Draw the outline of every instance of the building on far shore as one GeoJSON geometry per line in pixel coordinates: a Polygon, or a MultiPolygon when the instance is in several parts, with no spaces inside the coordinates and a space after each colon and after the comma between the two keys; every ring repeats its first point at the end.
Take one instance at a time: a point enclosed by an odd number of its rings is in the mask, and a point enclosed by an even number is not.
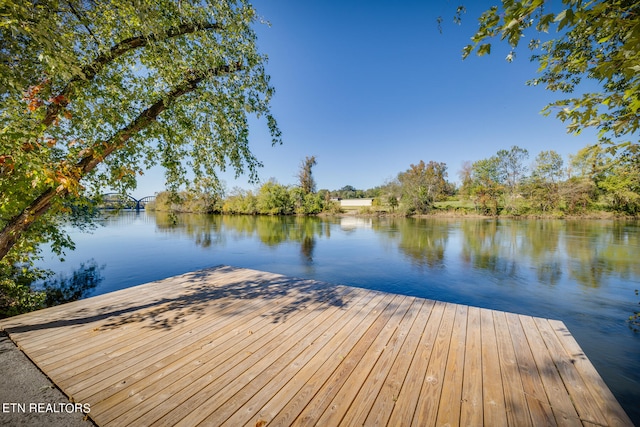
{"type": "Polygon", "coordinates": [[[348,199],[335,198],[331,200],[339,201],[341,207],[363,207],[372,206],[373,198],[368,198],[348,199]]]}

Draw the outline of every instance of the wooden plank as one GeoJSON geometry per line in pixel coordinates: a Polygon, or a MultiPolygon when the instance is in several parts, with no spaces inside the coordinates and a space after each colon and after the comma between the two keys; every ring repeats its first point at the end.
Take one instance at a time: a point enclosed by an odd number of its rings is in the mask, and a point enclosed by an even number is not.
{"type": "Polygon", "coordinates": [[[468,307],[463,305],[458,305],[451,338],[445,371],[436,423],[438,425],[460,425],[460,416],[462,396],[463,378],[465,363],[465,350],[467,333],[468,311],[468,307]]]}
{"type": "Polygon", "coordinates": [[[493,312],[494,318],[494,325],[496,333],[496,339],[500,360],[502,380],[505,398],[505,405],[508,424],[512,426],[528,426],[532,425],[524,390],[518,368],[516,357],[504,312],[493,312]]]}
{"type": "MultiPolygon", "coordinates": [[[[388,345],[383,348],[382,353],[376,364],[350,405],[347,412],[340,422],[343,425],[367,425],[366,420],[369,414],[373,412],[373,406],[381,394],[390,393],[392,394],[385,400],[390,401],[393,397],[393,391],[384,388],[390,375],[396,374],[392,369],[399,357],[406,341],[410,335],[414,325],[419,315],[423,310],[424,300],[414,298],[408,301],[411,305],[405,314],[392,337],[388,345]]],[[[415,339],[416,346],[419,341],[415,339]]],[[[424,329],[424,324],[420,327],[424,329]]],[[[420,335],[415,334],[417,338],[420,335]]]]}
{"type": "Polygon", "coordinates": [[[493,315],[492,310],[482,310],[481,315],[482,369],[484,425],[498,427],[507,425],[507,421],[505,401],[502,379],[501,367],[493,315]]]}
{"type": "MultiPolygon", "coordinates": [[[[134,316],[138,319],[144,319],[143,313],[156,307],[164,301],[175,304],[183,300],[193,299],[193,291],[180,285],[191,282],[187,280],[197,273],[190,273],[177,279],[160,281],[138,286],[85,300],[86,304],[78,308],[79,301],[72,303],[50,308],[49,315],[43,314],[29,320],[30,324],[35,326],[19,332],[12,328],[11,332],[15,341],[28,343],[28,350],[33,357],[42,354],[50,355],[69,352],[74,343],[86,346],[86,339],[77,336],[78,330],[91,330],[97,321],[101,324],[101,328],[106,329],[123,321],[128,317],[134,316]],[[52,344],[62,340],[67,344],[63,348],[58,348],[52,344]],[[56,316],[61,319],[52,321],[56,316]]],[[[231,287],[234,280],[246,279],[257,275],[241,270],[233,270],[227,273],[227,285],[231,287]]],[[[214,289],[220,272],[216,271],[208,272],[207,277],[211,280],[206,283],[210,288],[214,289]]]]}
{"type": "Polygon", "coordinates": [[[530,348],[520,322],[520,316],[512,313],[506,313],[507,326],[510,334],[516,359],[516,368],[520,376],[520,380],[522,384],[522,388],[533,426],[550,426],[557,425],[551,409],[551,405],[544,390],[541,378],[530,348]]]}
{"type": "MultiPolygon", "coordinates": [[[[91,369],[80,372],[74,372],[72,376],[73,384],[67,387],[70,392],[76,394],[93,394],[89,392],[96,389],[96,384],[106,380],[113,380],[118,381],[127,375],[126,370],[133,367],[140,362],[147,364],[152,363],[163,356],[171,345],[177,345],[176,336],[184,335],[185,328],[181,325],[185,324],[195,326],[195,333],[187,334],[186,339],[197,339],[199,332],[211,331],[211,325],[215,325],[216,329],[225,324],[225,319],[230,313],[237,317],[244,313],[249,316],[246,321],[260,312],[261,307],[265,307],[269,310],[274,310],[274,305],[266,302],[255,301],[250,304],[245,302],[239,306],[244,308],[240,310],[235,304],[231,303],[223,310],[216,312],[215,318],[208,314],[203,316],[192,314],[196,319],[201,318],[197,323],[189,322],[190,315],[183,316],[184,321],[179,327],[168,330],[159,330],[154,332],[141,334],[145,326],[141,325],[140,334],[136,333],[133,337],[142,336],[146,338],[121,343],[107,334],[104,339],[110,342],[114,341],[113,347],[109,352],[104,354],[102,363],[94,365],[91,369]]],[[[294,296],[281,298],[281,306],[295,300],[294,296]]]]}
{"type": "Polygon", "coordinates": [[[463,383],[460,414],[460,426],[479,426],[483,424],[483,400],[482,391],[483,387],[482,364],[481,316],[481,310],[476,307],[469,307],[467,318],[467,328],[464,365],[463,383]]]}
{"type": "MultiPolygon", "coordinates": [[[[518,315],[511,313],[507,313],[506,318],[514,349],[523,388],[524,395],[532,422],[534,426],[553,426],[557,425],[554,415],[551,409],[551,403],[548,398],[543,385],[541,377],[533,357],[531,348],[528,342],[518,315]]],[[[541,348],[537,351],[546,351],[546,348],[541,348]]]]}
{"type": "MultiPolygon", "coordinates": [[[[195,339],[201,331],[210,329],[210,317],[186,314],[182,319],[182,323],[169,330],[159,329],[145,332],[145,328],[127,328],[126,332],[121,334],[114,334],[109,331],[96,332],[102,340],[95,342],[94,347],[79,349],[71,353],[65,353],[62,359],[57,355],[48,360],[44,366],[52,375],[63,374],[78,376],[82,374],[94,361],[99,360],[102,371],[107,371],[111,365],[116,364],[124,357],[130,363],[143,357],[150,357],[158,348],[166,350],[167,344],[181,345],[184,339],[195,339]]],[[[259,306],[249,307],[241,301],[229,304],[224,301],[219,302],[219,313],[216,317],[216,327],[222,326],[220,322],[229,322],[253,318],[252,309],[269,309],[266,303],[259,306]]],[[[217,309],[216,305],[212,305],[210,309],[217,309]]],[[[112,371],[107,375],[113,375],[112,371]]]]}
{"type": "Polygon", "coordinates": [[[416,302],[415,298],[405,299],[405,304],[397,309],[382,333],[378,336],[366,354],[360,360],[353,373],[333,399],[328,408],[318,420],[317,423],[323,425],[362,425],[389,371],[390,367],[398,353],[420,309],[422,302],[416,302]]]}
{"type": "Polygon", "coordinates": [[[368,301],[362,309],[352,315],[347,324],[338,324],[340,327],[323,347],[317,355],[292,378],[293,388],[297,389],[293,397],[287,400],[283,397],[274,396],[274,405],[281,409],[274,408],[275,415],[270,414],[266,408],[261,412],[266,420],[270,419],[269,426],[286,426],[291,425],[293,421],[314,397],[320,388],[343,360],[342,351],[354,347],[361,335],[354,331],[362,331],[367,329],[373,320],[368,314],[380,311],[378,306],[383,300],[381,295],[371,294],[376,296],[377,301],[368,301]]]}
{"type": "Polygon", "coordinates": [[[600,425],[607,425],[608,423],[598,406],[593,400],[585,383],[575,365],[576,360],[572,358],[570,354],[567,354],[554,329],[546,319],[535,318],[535,321],[549,351],[552,359],[562,379],[566,389],[570,397],[582,422],[588,422],[600,425]]]}
{"type": "Polygon", "coordinates": [[[333,371],[331,375],[320,388],[315,397],[303,410],[293,422],[297,425],[307,425],[314,424],[328,408],[334,395],[338,392],[347,381],[360,361],[365,355],[372,344],[377,343],[376,340],[398,308],[401,306],[402,302],[406,297],[402,296],[395,296],[387,305],[376,311],[372,317],[373,321],[363,334],[359,334],[353,333],[359,338],[352,348],[345,348],[345,351],[335,356],[340,359],[337,369],[333,371]]]}
{"type": "Polygon", "coordinates": [[[433,350],[429,362],[424,371],[425,374],[420,395],[416,409],[411,425],[418,426],[428,426],[435,425],[442,389],[450,344],[456,313],[456,305],[447,303],[440,327],[433,346],[433,350]]]}
{"type": "Polygon", "coordinates": [[[434,347],[434,343],[439,332],[445,312],[446,304],[441,302],[435,302],[432,313],[422,336],[415,356],[412,360],[404,382],[399,392],[388,422],[389,426],[406,425],[413,420],[420,397],[420,393],[425,380],[426,368],[432,355],[434,347]]]}
{"type": "Polygon", "coordinates": [[[211,396],[205,404],[195,413],[181,419],[176,425],[188,426],[197,424],[210,425],[229,425],[233,426],[245,424],[248,420],[257,415],[261,406],[275,394],[279,393],[295,373],[304,366],[330,341],[333,334],[326,332],[347,324],[355,319],[348,312],[342,311],[337,315],[327,310],[322,317],[315,320],[310,324],[310,328],[306,331],[303,339],[298,341],[286,352],[276,358],[264,361],[268,366],[249,382],[245,384],[234,394],[225,401],[223,396],[211,396]]]}
{"type": "MultiPolygon", "coordinates": [[[[237,348],[218,354],[211,360],[212,353],[205,353],[199,358],[175,371],[163,381],[157,382],[131,396],[112,411],[107,411],[110,417],[115,416],[109,423],[116,425],[129,425],[140,417],[145,415],[145,423],[151,423],[170,413],[178,419],[198,407],[199,401],[208,397],[207,390],[218,390],[230,380],[239,378],[241,374],[247,378],[251,378],[245,371],[258,369],[263,365],[257,365],[265,356],[287,345],[301,335],[301,331],[305,325],[321,312],[313,310],[305,310],[299,317],[285,322],[273,323],[257,340],[253,333],[249,333],[249,345],[244,348],[237,348]]],[[[231,389],[225,388],[226,393],[231,389]]]]}
{"type": "Polygon", "coordinates": [[[430,316],[433,311],[434,301],[430,300],[425,300],[399,352],[372,407],[362,425],[387,425],[387,423],[406,377],[411,362],[417,351],[419,343],[430,316]]]}
{"type": "MultiPolygon", "coordinates": [[[[216,346],[218,350],[224,345],[229,346],[233,339],[240,335],[240,330],[256,332],[270,323],[269,316],[264,315],[274,308],[273,302],[265,301],[249,305],[241,303],[240,308],[235,304],[230,304],[223,310],[217,313],[215,317],[211,316],[203,317],[200,324],[196,324],[186,332],[176,331],[177,337],[172,340],[164,338],[160,344],[133,355],[124,354],[112,363],[128,367],[115,373],[110,373],[103,381],[94,383],[89,389],[84,389],[76,394],[78,399],[88,399],[100,401],[109,397],[109,393],[114,394],[120,389],[120,384],[134,385],[137,379],[152,375],[161,369],[165,369],[164,376],[176,368],[175,362],[187,357],[193,360],[204,347],[211,348],[216,346]],[[211,325],[215,325],[213,331],[211,325]]],[[[341,296],[345,297],[353,291],[345,288],[341,290],[341,296]]],[[[275,307],[285,304],[289,300],[282,298],[275,307]]],[[[121,400],[126,398],[126,394],[120,393],[121,400]]],[[[102,365],[103,369],[107,370],[108,366],[102,365]]]]}
{"type": "Polygon", "coordinates": [[[542,381],[552,409],[556,423],[560,426],[574,427],[583,426],[581,422],[572,401],[566,390],[561,378],[541,335],[538,330],[533,318],[528,316],[519,316],[523,325],[525,334],[532,351],[532,354],[542,381]]]}
{"type": "Polygon", "coordinates": [[[554,320],[548,320],[548,322],[555,332],[563,347],[572,359],[573,363],[579,371],[591,394],[595,403],[608,421],[608,425],[613,426],[633,426],[631,420],[611,392],[593,365],[588,359],[583,351],[575,339],[570,333],[562,321],[554,320]]]}
{"type": "MultiPolygon", "coordinates": [[[[188,421],[193,411],[198,407],[198,411],[206,414],[210,413],[232,398],[242,387],[252,381],[280,355],[296,345],[297,341],[309,333],[309,329],[303,329],[294,335],[288,330],[284,333],[291,334],[291,338],[279,338],[284,334],[278,334],[279,339],[273,341],[273,352],[265,351],[261,347],[251,358],[250,363],[240,367],[241,371],[234,372],[230,370],[218,381],[206,385],[199,397],[195,397],[184,403],[167,417],[159,421],[161,425],[171,425],[175,421],[188,421]]],[[[290,330],[294,330],[300,326],[304,326],[299,320],[294,324],[290,325],[290,330]]],[[[383,294],[380,299],[387,302],[393,297],[383,294]]],[[[268,351],[271,342],[268,346],[264,346],[268,351]]]]}
{"type": "Polygon", "coordinates": [[[222,364],[232,356],[228,354],[232,351],[250,354],[254,349],[266,344],[271,340],[272,326],[272,319],[261,312],[256,312],[255,317],[261,321],[253,324],[248,322],[244,325],[239,326],[234,324],[234,328],[229,330],[229,334],[219,334],[195,343],[193,349],[179,349],[169,357],[156,364],[153,369],[148,369],[136,376],[136,381],[128,381],[128,385],[103,401],[97,403],[97,410],[104,410],[106,419],[116,413],[123,411],[117,406],[131,397],[139,396],[144,400],[166,388],[175,387],[174,383],[176,379],[190,374],[193,369],[201,367],[204,363],[215,364],[222,364]],[[107,407],[102,409],[102,404],[107,407]]]}
{"type": "Polygon", "coordinates": [[[298,402],[304,401],[303,387],[309,384],[312,377],[323,366],[327,369],[327,360],[344,346],[344,342],[365,318],[356,314],[365,309],[367,304],[373,300],[374,293],[369,293],[349,310],[342,313],[340,317],[333,317],[322,324],[328,327],[313,341],[293,363],[283,369],[266,385],[238,409],[235,414],[227,419],[224,424],[229,425],[239,425],[243,424],[253,417],[256,425],[266,422],[273,426],[273,418],[289,403],[293,401],[298,402]]]}
{"type": "MultiPolygon", "coordinates": [[[[264,280],[269,276],[278,277],[274,274],[225,266],[220,266],[135,286],[101,295],[0,320],[0,328],[13,335],[36,331],[39,335],[41,331],[62,330],[64,334],[68,328],[72,328],[80,322],[90,322],[102,319],[112,319],[119,315],[131,312],[135,309],[141,309],[145,306],[136,305],[141,301],[147,304],[153,304],[158,296],[183,293],[195,281],[206,280],[209,287],[228,285],[230,280],[235,277],[250,277],[254,280],[264,280]]],[[[47,336],[48,332],[42,336],[47,336]]]]}

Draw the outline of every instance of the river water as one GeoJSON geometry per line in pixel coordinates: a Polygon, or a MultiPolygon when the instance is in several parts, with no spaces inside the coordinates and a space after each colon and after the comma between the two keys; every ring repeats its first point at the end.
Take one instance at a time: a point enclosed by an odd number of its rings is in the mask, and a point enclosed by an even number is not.
{"type": "Polygon", "coordinates": [[[566,325],[635,423],[640,426],[640,331],[629,319],[640,307],[636,290],[640,289],[640,221],[446,219],[364,218],[351,216],[326,218],[182,215],[174,222],[167,214],[142,212],[107,214],[90,234],[70,230],[77,247],[61,262],[46,251],[39,265],[67,275],[92,258],[101,267],[102,282],[86,296],[100,294],[195,270],[223,264],[396,293],[562,320],[566,325]]]}

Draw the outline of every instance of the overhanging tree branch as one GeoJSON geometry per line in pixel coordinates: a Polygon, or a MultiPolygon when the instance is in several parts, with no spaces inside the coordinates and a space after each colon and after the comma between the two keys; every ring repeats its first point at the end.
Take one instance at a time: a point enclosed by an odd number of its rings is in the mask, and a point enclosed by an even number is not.
{"type": "Polygon", "coordinates": [[[165,34],[152,34],[145,36],[132,37],[121,41],[106,51],[100,54],[90,63],[82,67],[79,75],[71,79],[57,96],[53,98],[58,102],[53,102],[48,105],[46,113],[42,123],[45,127],[49,127],[69,103],[77,82],[93,80],[96,76],[107,64],[129,52],[138,48],[146,46],[155,41],[176,37],[202,30],[216,30],[221,28],[220,24],[204,22],[199,24],[191,23],[187,23],[171,28],[165,34]]]}
{"type": "MultiPolygon", "coordinates": [[[[89,173],[109,155],[124,146],[133,136],[153,123],[168,106],[182,96],[195,90],[202,81],[211,76],[217,76],[235,71],[239,67],[227,65],[206,71],[191,71],[184,81],[138,115],[132,122],[115,133],[109,140],[102,143],[100,149],[92,148],[86,150],[81,158],[72,169],[75,176],[65,178],[77,182],[89,173]]],[[[0,234],[0,259],[4,258],[11,249],[18,241],[21,235],[26,231],[41,217],[50,209],[55,199],[65,197],[70,193],[69,186],[61,184],[57,186],[51,186],[43,190],[40,195],[18,214],[7,223],[0,234]]]]}

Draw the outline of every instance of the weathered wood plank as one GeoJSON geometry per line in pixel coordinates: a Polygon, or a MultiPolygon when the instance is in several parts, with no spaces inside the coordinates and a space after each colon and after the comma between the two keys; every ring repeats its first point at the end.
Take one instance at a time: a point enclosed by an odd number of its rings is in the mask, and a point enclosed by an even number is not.
{"type": "MultiPolygon", "coordinates": [[[[541,377],[533,357],[529,342],[528,342],[521,323],[520,316],[511,313],[507,313],[506,318],[514,349],[518,368],[520,374],[523,390],[533,425],[536,426],[553,426],[557,425],[552,411],[551,406],[544,388],[541,377]]],[[[535,349],[539,351],[543,349],[535,349]]]]}
{"type": "Polygon", "coordinates": [[[294,422],[297,425],[313,425],[323,414],[330,404],[332,399],[348,379],[362,358],[366,355],[367,351],[377,339],[391,318],[401,305],[405,297],[396,296],[383,307],[379,310],[375,310],[373,321],[363,334],[356,334],[359,338],[352,348],[346,348],[336,356],[341,359],[339,364],[336,369],[320,388],[314,399],[308,404],[298,416],[294,422]]]}
{"type": "MultiPolygon", "coordinates": [[[[392,373],[392,368],[400,356],[406,340],[410,334],[418,317],[423,310],[424,304],[424,300],[412,299],[406,302],[411,305],[404,317],[400,322],[388,345],[384,347],[381,357],[379,358],[356,397],[352,402],[348,412],[346,413],[341,422],[344,425],[367,425],[366,420],[368,416],[372,411],[373,406],[380,396],[391,392],[391,396],[381,397],[382,400],[392,401],[393,397],[393,392],[383,386],[387,383],[387,379],[392,373]]],[[[342,389],[346,392],[346,388],[342,389]]]]}
{"type": "Polygon", "coordinates": [[[550,352],[551,357],[560,374],[566,389],[571,399],[582,422],[588,422],[600,425],[608,425],[608,422],[592,397],[575,364],[576,360],[572,355],[566,352],[558,336],[548,320],[537,318],[535,321],[542,335],[546,345],[550,352]]]}
{"type": "Polygon", "coordinates": [[[501,361],[499,356],[493,314],[492,310],[482,310],[481,315],[482,366],[483,402],[484,425],[491,426],[507,426],[507,419],[505,401],[501,370],[501,361]]]}
{"type": "Polygon", "coordinates": [[[354,319],[343,311],[337,315],[328,311],[324,315],[308,324],[303,339],[299,340],[287,351],[271,359],[271,364],[248,383],[244,384],[236,393],[223,402],[224,398],[211,396],[207,403],[201,406],[197,414],[191,414],[179,420],[177,424],[187,426],[202,423],[206,425],[229,425],[234,426],[243,424],[253,417],[268,399],[282,390],[296,369],[306,365],[313,357],[319,349],[320,345],[328,341],[330,337],[326,332],[330,329],[334,330],[344,322],[348,322],[354,319]]]}
{"type": "Polygon", "coordinates": [[[397,425],[410,424],[414,417],[416,407],[420,398],[420,394],[425,377],[426,370],[425,368],[429,362],[433,351],[433,345],[440,329],[445,310],[446,304],[441,302],[436,302],[433,308],[432,313],[422,336],[415,356],[412,360],[407,373],[405,381],[401,388],[389,419],[388,425],[392,426],[397,425]]]}
{"type": "MultiPolygon", "coordinates": [[[[284,404],[274,416],[265,411],[265,417],[270,420],[269,425],[276,426],[284,426],[291,425],[298,416],[314,397],[319,389],[327,380],[344,358],[343,353],[347,348],[352,348],[361,336],[353,331],[365,331],[370,325],[368,318],[372,318],[368,315],[376,310],[379,304],[388,304],[384,300],[382,295],[373,293],[370,295],[375,298],[366,299],[360,310],[352,316],[344,326],[334,331],[333,335],[327,343],[312,360],[312,363],[304,367],[293,379],[297,386],[295,394],[291,399],[279,402],[279,406],[284,404]]],[[[275,401],[280,400],[276,397],[275,401]]]]}
{"type": "Polygon", "coordinates": [[[574,406],[568,394],[556,367],[551,357],[533,318],[528,316],[520,316],[520,320],[524,327],[524,331],[531,349],[538,371],[540,372],[542,381],[555,418],[557,425],[562,426],[576,427],[582,425],[574,406]]]}
{"type": "Polygon", "coordinates": [[[244,349],[232,349],[212,361],[207,354],[176,372],[163,384],[154,383],[142,392],[130,397],[119,406],[126,406],[124,414],[117,416],[113,421],[114,425],[129,425],[143,415],[145,415],[145,424],[150,425],[165,416],[169,416],[170,420],[165,420],[163,424],[177,421],[187,414],[197,410],[203,402],[207,401],[212,394],[225,401],[235,389],[229,385],[233,380],[236,387],[241,387],[240,377],[249,382],[263,369],[271,357],[275,357],[278,351],[284,351],[304,336],[304,326],[321,313],[316,310],[306,310],[294,319],[276,324],[269,328],[259,340],[252,340],[251,344],[244,349]]]}
{"type": "Polygon", "coordinates": [[[481,316],[479,307],[469,307],[467,319],[467,328],[464,365],[463,385],[461,402],[460,419],[460,425],[465,426],[478,426],[483,424],[483,398],[482,391],[483,387],[482,364],[481,316]]]}
{"type": "Polygon", "coordinates": [[[632,425],[631,420],[619,404],[595,368],[588,359],[575,339],[570,333],[562,321],[555,320],[549,320],[548,322],[555,332],[564,348],[571,357],[580,374],[584,380],[591,394],[594,398],[594,402],[602,412],[610,426],[621,426],[632,425]]]}
{"type": "Polygon", "coordinates": [[[428,321],[433,311],[434,301],[425,300],[413,325],[400,351],[393,364],[380,392],[377,397],[363,424],[364,425],[387,425],[390,416],[406,378],[409,367],[417,351],[420,340],[423,336],[424,331],[428,321]]]}
{"type": "Polygon", "coordinates": [[[513,346],[506,319],[505,313],[495,311],[493,316],[501,368],[502,380],[505,398],[505,405],[508,424],[511,426],[531,426],[532,424],[527,403],[525,397],[525,392],[523,387],[513,346]]]}
{"type": "Polygon", "coordinates": [[[361,359],[348,380],[333,399],[328,408],[318,420],[317,423],[323,425],[361,425],[378,393],[392,363],[418,311],[418,306],[413,298],[406,298],[398,308],[385,327],[384,331],[380,333],[370,348],[361,359]]]}
{"type": "MultiPolygon", "coordinates": [[[[436,423],[438,425],[460,425],[460,418],[465,361],[466,339],[467,338],[468,306],[458,305],[451,338],[449,345],[449,349],[447,361],[439,404],[436,423]]],[[[480,376],[478,371],[475,376],[480,376]]]]}

